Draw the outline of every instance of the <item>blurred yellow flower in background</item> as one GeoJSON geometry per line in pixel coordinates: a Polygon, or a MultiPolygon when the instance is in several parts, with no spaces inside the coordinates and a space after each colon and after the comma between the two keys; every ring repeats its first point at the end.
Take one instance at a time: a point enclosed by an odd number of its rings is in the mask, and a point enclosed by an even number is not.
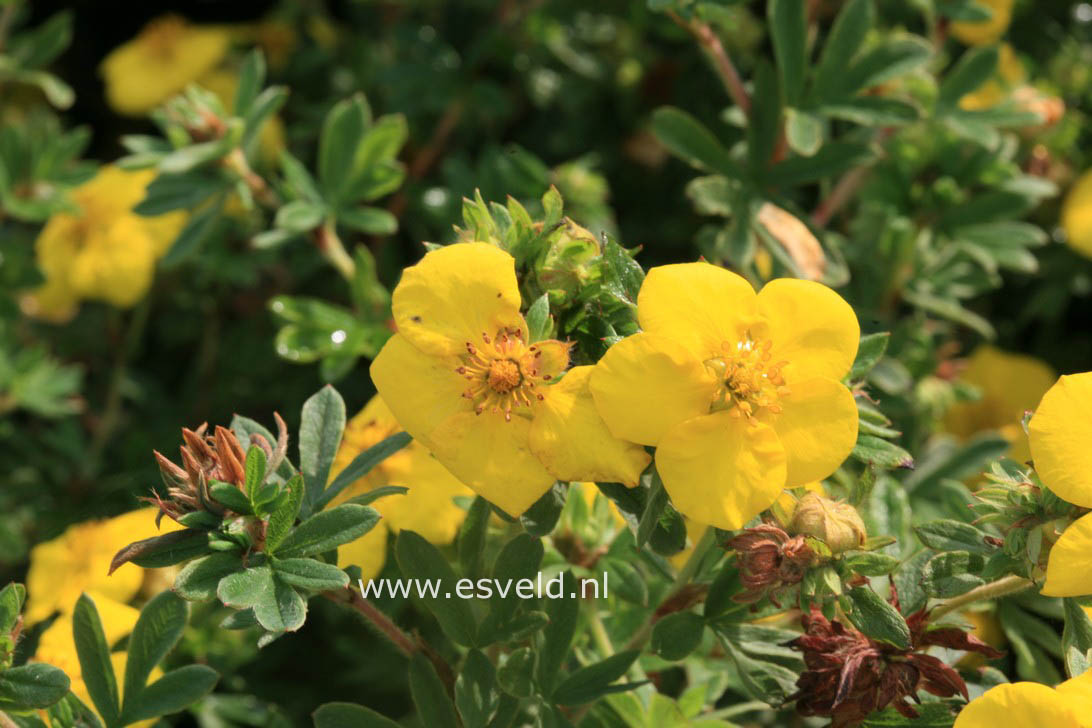
{"type": "Polygon", "coordinates": [[[643,331],[614,344],[596,365],[590,387],[599,412],[615,437],[656,447],[655,462],[675,508],[692,520],[726,529],[737,529],[777,501],[783,490],[827,477],[845,460],[856,442],[858,425],[857,405],[851,392],[840,382],[855,358],[860,335],[856,314],[838,294],[817,282],[789,279],[774,279],[757,294],[745,278],[705,262],[652,268],[638,294],[638,318],[643,331]]]}
{"type": "Polygon", "coordinates": [[[45,283],[26,297],[22,305],[28,314],[50,321],[62,322],[74,316],[79,300],[100,300],[119,307],[130,307],[143,298],[151,285],[157,260],[163,256],[186,222],[186,212],[178,211],[155,217],[142,217],[131,210],[144,198],[147,186],[157,174],[153,170],[127,171],[107,164],[90,180],[75,188],[69,195],[80,212],[53,214],[39,234],[35,249],[38,266],[46,279],[45,283]]]}
{"type": "Polygon", "coordinates": [[[100,72],[104,79],[107,100],[111,107],[120,113],[130,115],[143,115],[182,91],[219,63],[229,51],[231,33],[223,27],[193,25],[180,16],[168,15],[154,20],[147,24],[136,37],[113,50],[101,63],[100,72]]]}
{"type": "Polygon", "coordinates": [[[960,21],[952,22],[949,27],[952,36],[964,43],[970,45],[989,45],[1000,39],[1007,30],[1011,22],[1014,0],[976,0],[977,5],[982,5],[992,11],[992,15],[988,20],[980,21],[960,21]]]}
{"type": "Polygon", "coordinates": [[[965,110],[979,110],[991,108],[998,105],[1009,97],[1014,89],[1027,81],[1026,69],[1010,44],[1002,43],[999,49],[999,61],[994,75],[974,91],[963,96],[958,105],[965,110]]]}
{"type": "Polygon", "coordinates": [[[1071,187],[1066,195],[1061,212],[1061,224],[1065,232],[1067,244],[1078,253],[1092,259],[1092,169],[1081,174],[1071,187]]]}
{"type": "Polygon", "coordinates": [[[596,411],[587,386],[591,367],[569,368],[569,345],[555,340],[531,342],[526,322],[520,312],[521,297],[511,254],[486,243],[470,242],[450,245],[427,253],[419,263],[405,270],[391,300],[398,331],[386,344],[371,366],[372,381],[400,424],[458,479],[514,517],[521,514],[551,488],[555,481],[610,481],[634,485],[650,459],[641,447],[612,437],[596,411]]]}
{"type": "Polygon", "coordinates": [[[1092,670],[1052,688],[1038,683],[1024,682],[998,685],[972,701],[961,710],[954,724],[954,728],[996,728],[1001,725],[1007,728],[1089,728],[1092,724],[1092,670]]]}
{"type": "MultiPolygon", "coordinates": [[[[155,527],[157,508],[143,508],[109,519],[75,524],[55,539],[35,545],[30,552],[30,564],[26,581],[27,593],[26,619],[31,623],[40,621],[59,611],[63,615],[70,615],[81,593],[86,592],[94,598],[101,613],[121,606],[120,613],[132,608],[125,605],[140,593],[146,579],[158,580],[160,569],[143,569],[133,564],[125,564],[108,576],[110,562],[117,551],[132,542],[182,528],[172,521],[164,521],[162,529],[155,527]]],[[[136,610],[132,610],[134,624],[136,610]]]]}
{"type": "MultiPolygon", "coordinates": [[[[462,496],[473,497],[473,492],[454,477],[420,444],[413,440],[407,447],[385,459],[371,471],[344,490],[333,503],[340,503],[384,485],[396,485],[410,488],[406,494],[387,496],[370,504],[384,516],[376,527],[359,539],[339,548],[339,566],[360,565],[365,579],[371,579],[380,572],[385,561],[388,531],[395,533],[404,528],[415,531],[434,544],[443,545],[452,543],[467,512],[455,503],[455,498],[462,496]]],[[[331,469],[332,478],[342,471],[356,456],[390,436],[402,430],[390,410],[379,396],[374,396],[365,408],[347,422],[342,442],[331,469]]]]}
{"type": "Polygon", "coordinates": [[[959,402],[950,409],[945,418],[945,430],[963,439],[968,439],[983,431],[996,430],[1010,443],[1009,457],[1019,462],[1026,462],[1032,455],[1021,423],[1026,411],[1033,410],[1056,379],[1056,373],[1044,362],[1031,356],[1006,352],[988,345],[980,345],[970,356],[960,378],[980,390],[981,398],[972,402],[959,402]]]}

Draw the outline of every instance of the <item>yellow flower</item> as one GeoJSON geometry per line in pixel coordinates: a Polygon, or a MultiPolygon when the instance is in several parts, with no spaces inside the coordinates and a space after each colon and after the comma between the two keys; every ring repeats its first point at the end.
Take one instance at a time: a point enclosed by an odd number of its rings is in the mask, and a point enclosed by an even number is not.
{"type": "Polygon", "coordinates": [[[144,580],[159,570],[142,569],[134,564],[125,564],[108,576],[111,559],[117,551],[132,542],[180,528],[172,521],[165,521],[162,531],[155,526],[156,508],[142,508],[111,519],[81,523],[71,526],[57,538],[37,545],[32,549],[26,583],[28,594],[26,618],[29,622],[39,622],[59,610],[62,615],[69,615],[81,593],[86,592],[93,597],[101,611],[123,607],[140,592],[144,580]]]}
{"type": "MultiPolygon", "coordinates": [[[[370,579],[379,573],[385,561],[387,535],[388,531],[396,533],[403,528],[415,531],[434,544],[445,545],[453,542],[467,512],[453,501],[457,496],[472,496],[473,492],[459,481],[432,457],[425,447],[414,441],[405,448],[387,458],[366,475],[349,486],[334,502],[339,503],[385,485],[400,485],[410,489],[406,494],[384,497],[371,504],[383,517],[379,524],[365,536],[339,549],[339,565],[343,567],[350,565],[360,566],[365,579],[370,579]]],[[[402,429],[382,399],[376,396],[348,422],[341,445],[331,470],[334,476],[342,471],[357,455],[402,429]]]]}
{"type": "Polygon", "coordinates": [[[735,530],[773,504],[785,488],[798,487],[830,475],[853,449],[859,420],[853,395],[840,381],[855,359],[860,325],[849,305],[831,289],[811,281],[778,279],[766,284],[758,295],[743,277],[704,262],[656,267],[647,275],[638,297],[638,317],[643,331],[612,346],[597,365],[591,379],[591,390],[600,413],[614,436],[656,447],[656,465],[675,506],[693,521],[735,530]]]}
{"type": "Polygon", "coordinates": [[[280,69],[284,67],[299,44],[299,38],[294,24],[277,18],[268,18],[256,23],[242,26],[238,28],[237,36],[246,43],[253,43],[261,49],[271,68],[280,69]]]}
{"type": "Polygon", "coordinates": [[[983,344],[977,348],[969,359],[960,379],[979,388],[982,398],[973,402],[959,402],[950,409],[945,420],[946,429],[961,438],[969,438],[985,430],[996,430],[1011,444],[1010,457],[1020,462],[1026,462],[1031,456],[1021,422],[1025,413],[1034,408],[1056,379],[1054,371],[1042,361],[1030,356],[1005,352],[983,344]]]}
{"type": "Polygon", "coordinates": [[[992,11],[991,19],[975,22],[959,21],[950,23],[950,31],[953,36],[967,45],[989,45],[1000,39],[1010,25],[1014,0],[975,0],[980,5],[984,5],[992,11]]]}
{"type": "Polygon", "coordinates": [[[520,296],[512,257],[497,247],[477,242],[454,244],[428,253],[419,263],[405,270],[391,300],[397,331],[374,360],[370,372],[378,390],[400,424],[460,481],[511,515],[520,515],[557,481],[603,480],[635,485],[649,458],[641,448],[612,437],[599,417],[587,389],[591,367],[576,367],[568,371],[569,345],[553,340],[530,343],[527,326],[520,312],[520,296]]]}
{"type": "MultiPolygon", "coordinates": [[[[273,116],[264,123],[258,135],[258,149],[261,160],[264,164],[271,166],[277,163],[286,144],[286,136],[283,121],[277,116],[273,116]]],[[[201,86],[215,94],[229,113],[234,113],[234,101],[239,82],[239,73],[222,69],[216,69],[202,76],[198,82],[201,86]]]]}
{"type": "MultiPolygon", "coordinates": [[[[1029,424],[1030,449],[1035,468],[1041,480],[1054,494],[1071,503],[1087,508],[1092,506],[1092,429],[1092,371],[1081,374],[1062,376],[1043,398],[1029,424]]],[[[1092,572],[1089,568],[1092,551],[1092,513],[1070,524],[1050,550],[1045,584],[1042,593],[1048,596],[1075,596],[1092,594],[1092,572]]]]}
{"type": "Polygon", "coordinates": [[[1087,170],[1079,177],[1070,188],[1064,201],[1061,213],[1061,223],[1066,235],[1066,241],[1069,246],[1082,255],[1092,258],[1092,170],[1087,170]]]}
{"type": "MultiPolygon", "coordinates": [[[[32,661],[47,663],[63,670],[71,680],[70,690],[92,710],[96,710],[82,676],[82,671],[74,644],[72,619],[68,614],[60,617],[43,632],[32,661]]],[[[95,599],[107,644],[113,645],[131,633],[139,616],[139,611],[132,607],[107,600],[95,599]]],[[[120,698],[123,692],[127,654],[123,652],[112,652],[111,660],[115,674],[120,698]]],[[[157,719],[150,719],[131,724],[139,728],[154,725],[157,719]]],[[[157,667],[152,672],[150,681],[157,679],[163,672],[157,667]]]]}
{"type": "Polygon", "coordinates": [[[1092,670],[1065,682],[1054,689],[1038,683],[1024,682],[1000,685],[990,689],[963,708],[955,721],[954,728],[996,728],[1001,725],[1007,728],[1092,728],[1092,670]]]}
{"type": "Polygon", "coordinates": [[[80,210],[79,214],[57,213],[49,219],[36,240],[37,262],[46,279],[45,284],[27,297],[24,306],[28,313],[47,320],[61,322],[73,316],[81,299],[100,300],[119,307],[130,307],[143,298],[152,282],[156,262],[166,251],[186,222],[186,213],[180,211],[149,218],[132,213],[132,208],[144,198],[147,186],[156,175],[152,170],[131,172],[110,165],[102,167],[95,177],[71,191],[71,199],[80,210]]]}
{"type": "Polygon", "coordinates": [[[219,63],[227,53],[231,42],[230,31],[220,27],[191,25],[181,17],[169,15],[158,18],[148,23],[136,37],[113,50],[101,63],[100,72],[105,81],[107,101],[112,108],[122,114],[143,115],[182,91],[219,63]]]}

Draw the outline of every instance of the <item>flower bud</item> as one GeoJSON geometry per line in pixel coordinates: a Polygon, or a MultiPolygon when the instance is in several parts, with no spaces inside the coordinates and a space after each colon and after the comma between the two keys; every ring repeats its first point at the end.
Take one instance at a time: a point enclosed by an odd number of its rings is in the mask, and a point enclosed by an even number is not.
{"type": "Polygon", "coordinates": [[[826,544],[834,554],[863,546],[867,536],[867,530],[860,516],[854,507],[846,503],[837,502],[814,493],[808,493],[800,501],[794,513],[790,528],[792,534],[814,537],[826,544]]]}

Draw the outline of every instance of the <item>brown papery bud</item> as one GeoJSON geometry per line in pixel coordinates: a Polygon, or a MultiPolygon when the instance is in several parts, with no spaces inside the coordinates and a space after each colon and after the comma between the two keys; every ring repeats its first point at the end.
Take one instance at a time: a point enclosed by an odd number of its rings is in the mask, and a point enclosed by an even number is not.
{"type": "Polygon", "coordinates": [[[847,503],[838,502],[810,492],[800,500],[794,513],[789,532],[795,535],[808,536],[820,540],[830,548],[833,554],[862,547],[867,538],[867,530],[857,510],[847,503]]]}

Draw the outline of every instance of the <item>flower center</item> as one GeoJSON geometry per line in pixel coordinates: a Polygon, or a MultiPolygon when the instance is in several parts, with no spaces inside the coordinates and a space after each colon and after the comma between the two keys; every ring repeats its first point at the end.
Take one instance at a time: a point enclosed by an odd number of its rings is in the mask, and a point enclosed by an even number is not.
{"type": "Polygon", "coordinates": [[[712,405],[712,411],[730,410],[734,416],[751,418],[757,416],[764,410],[773,414],[781,413],[780,399],[791,394],[780,371],[789,363],[785,360],[773,363],[771,354],[772,342],[768,340],[760,342],[754,340],[749,337],[734,343],[726,342],[722,344],[722,354],[714,357],[705,362],[720,380],[712,405]]]}
{"type": "Polygon", "coordinates": [[[473,402],[475,412],[480,415],[487,410],[504,414],[505,421],[511,421],[513,411],[544,399],[543,394],[535,391],[537,385],[544,384],[552,379],[552,375],[543,373],[540,366],[542,351],[538,346],[526,344],[519,330],[503,329],[494,338],[483,332],[481,344],[466,342],[466,353],[456,371],[471,383],[462,395],[473,402]]]}

